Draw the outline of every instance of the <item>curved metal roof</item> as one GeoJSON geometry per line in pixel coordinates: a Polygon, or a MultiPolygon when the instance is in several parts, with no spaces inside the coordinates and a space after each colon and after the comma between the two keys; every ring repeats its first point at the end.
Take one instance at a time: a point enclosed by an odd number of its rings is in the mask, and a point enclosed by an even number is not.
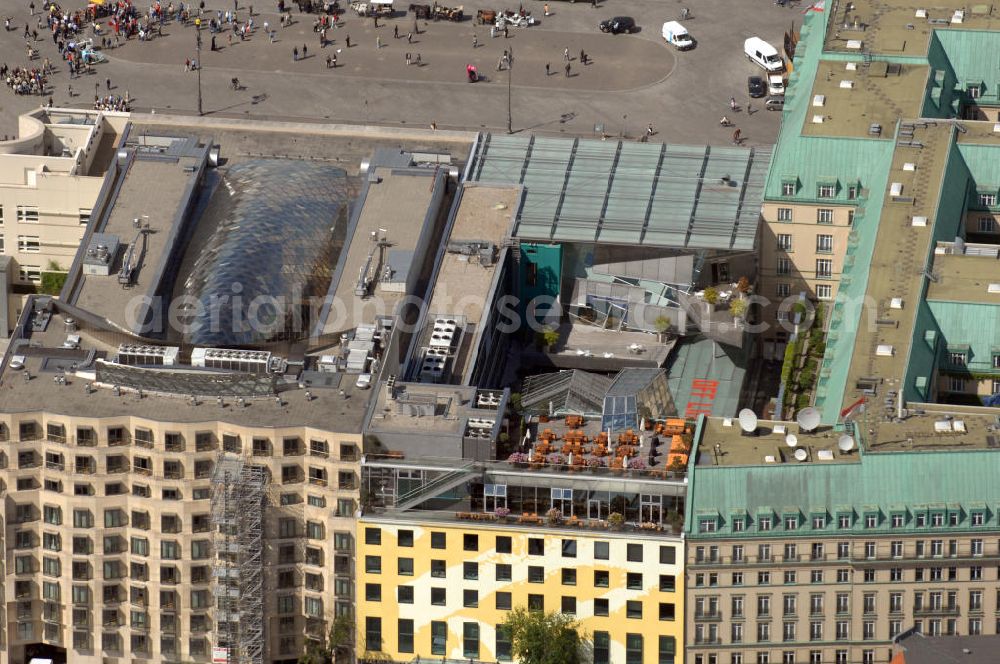
{"type": "Polygon", "coordinates": [[[336,262],[344,243],[354,189],[353,182],[342,169],[323,164],[296,161],[258,159],[234,165],[224,175],[207,208],[204,221],[215,221],[216,231],[201,248],[185,285],[185,294],[200,301],[184,340],[191,344],[217,346],[251,346],[279,340],[292,340],[306,336],[309,330],[310,298],[322,298],[328,289],[336,262]]]}

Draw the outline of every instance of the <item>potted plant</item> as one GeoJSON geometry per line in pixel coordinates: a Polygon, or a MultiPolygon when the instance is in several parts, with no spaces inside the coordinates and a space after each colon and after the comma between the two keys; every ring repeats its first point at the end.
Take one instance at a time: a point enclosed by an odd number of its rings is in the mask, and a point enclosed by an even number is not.
{"type": "Polygon", "coordinates": [[[646,462],[640,458],[634,458],[629,461],[628,466],[629,470],[646,470],[647,466],[646,462]]]}
{"type": "Polygon", "coordinates": [[[591,470],[591,472],[595,473],[599,472],[604,465],[603,460],[598,457],[592,457],[586,460],[586,464],[587,468],[591,470]]]}
{"type": "Polygon", "coordinates": [[[673,456],[668,466],[668,470],[674,473],[684,473],[686,470],[686,465],[682,460],[680,456],[673,456]]]}
{"type": "Polygon", "coordinates": [[[549,526],[554,526],[558,525],[562,522],[563,518],[562,512],[557,508],[553,507],[547,511],[546,516],[546,520],[549,526]]]}
{"type": "Polygon", "coordinates": [[[704,301],[710,305],[714,305],[718,302],[720,297],[719,292],[715,287],[710,286],[705,289],[703,293],[703,297],[704,301]]]}
{"type": "Polygon", "coordinates": [[[505,507],[499,507],[495,509],[494,513],[499,520],[505,522],[507,521],[509,517],[511,512],[509,508],[505,507]]]}
{"type": "Polygon", "coordinates": [[[526,453],[519,452],[515,452],[508,456],[507,461],[517,467],[523,468],[528,464],[529,458],[526,453]]]}
{"type": "Polygon", "coordinates": [[[609,514],[607,519],[608,525],[612,530],[620,530],[623,528],[625,520],[623,515],[618,512],[613,512],[609,514]]]}
{"type": "Polygon", "coordinates": [[[564,465],[567,459],[560,453],[550,453],[546,458],[546,462],[550,465],[564,465]]]}

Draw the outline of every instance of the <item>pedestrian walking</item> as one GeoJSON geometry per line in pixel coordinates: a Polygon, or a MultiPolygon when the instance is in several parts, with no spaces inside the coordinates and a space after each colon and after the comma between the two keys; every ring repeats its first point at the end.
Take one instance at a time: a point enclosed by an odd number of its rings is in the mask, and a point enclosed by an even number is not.
{"type": "Polygon", "coordinates": [[[543,7],[544,11],[544,16],[548,17],[549,15],[550,17],[550,11],[549,4],[545,3],[543,7]]]}
{"type": "Polygon", "coordinates": [[[32,16],[34,16],[35,10],[35,5],[33,1],[29,4],[30,14],[32,16]]]}
{"type": "Polygon", "coordinates": [[[293,62],[297,62],[298,60],[298,51],[297,47],[293,47],[293,62]]]}
{"type": "Polygon", "coordinates": [[[346,48],[350,48],[351,46],[351,39],[349,33],[347,36],[346,34],[345,42],[346,48]]]}
{"type": "Polygon", "coordinates": [[[587,57],[586,54],[583,49],[581,49],[579,59],[581,63],[581,64],[586,65],[587,61],[587,57]]]}
{"type": "Polygon", "coordinates": [[[648,123],[646,135],[650,137],[654,135],[655,131],[652,123],[648,123]]]}
{"type": "Polygon", "coordinates": [[[737,105],[736,106],[736,101],[734,97],[730,97],[730,106],[732,111],[736,111],[737,105]]]}
{"type": "Polygon", "coordinates": [[[325,48],[326,42],[326,29],[324,28],[320,30],[319,34],[320,40],[320,44],[321,48],[325,48]]]}
{"type": "Polygon", "coordinates": [[[508,26],[505,24],[503,28],[504,36],[505,39],[509,38],[508,30],[508,26]]]}
{"type": "Polygon", "coordinates": [[[565,76],[568,77],[570,76],[571,68],[571,63],[567,61],[565,65],[565,76]]]}
{"type": "Polygon", "coordinates": [[[216,38],[214,34],[211,38],[211,43],[210,50],[214,53],[217,49],[216,42],[216,38]]]}
{"type": "Polygon", "coordinates": [[[109,92],[112,88],[111,78],[110,80],[109,76],[106,80],[106,87],[109,92]]]}
{"type": "Polygon", "coordinates": [[[472,45],[474,49],[478,47],[478,35],[474,33],[473,38],[473,43],[472,45]]]}
{"type": "Polygon", "coordinates": [[[377,34],[376,41],[376,47],[377,49],[381,49],[382,45],[380,36],[378,35],[377,34]]]}
{"type": "Polygon", "coordinates": [[[738,128],[736,128],[733,133],[733,141],[734,145],[740,145],[742,139],[741,134],[741,130],[738,128]]]}
{"type": "Polygon", "coordinates": [[[303,59],[306,59],[307,57],[307,45],[305,44],[303,44],[302,55],[303,59]]]}
{"type": "Polygon", "coordinates": [[[398,25],[394,25],[394,39],[398,39],[399,38],[399,34],[398,25]]]}
{"type": "Polygon", "coordinates": [[[374,23],[374,27],[377,28],[379,27],[378,22],[378,16],[376,15],[373,16],[374,23]]]}
{"type": "Polygon", "coordinates": [[[332,57],[332,68],[336,69],[337,65],[338,58],[337,57],[337,53],[334,53],[332,57]]]}
{"type": "Polygon", "coordinates": [[[546,76],[548,77],[550,74],[550,63],[546,63],[545,66],[546,76]]]}
{"type": "Polygon", "coordinates": [[[412,44],[412,38],[413,32],[408,32],[407,36],[407,40],[408,44],[412,44]]]}
{"type": "Polygon", "coordinates": [[[422,66],[422,61],[421,54],[417,52],[415,63],[418,67],[422,66]]]}
{"type": "Polygon", "coordinates": [[[74,95],[73,87],[70,83],[68,86],[68,94],[71,99],[74,95]]]}
{"type": "Polygon", "coordinates": [[[564,60],[567,62],[571,61],[570,60],[569,50],[568,47],[564,49],[564,60]]]}
{"type": "Polygon", "coordinates": [[[275,43],[276,33],[276,31],[272,31],[268,33],[269,38],[269,42],[272,44],[275,43]]]}
{"type": "Polygon", "coordinates": [[[327,68],[331,68],[332,60],[331,56],[327,54],[326,61],[326,66],[327,68]]]}
{"type": "Polygon", "coordinates": [[[405,61],[407,66],[408,66],[412,63],[411,53],[407,52],[405,55],[405,61]]]}
{"type": "Polygon", "coordinates": [[[263,29],[265,33],[269,33],[270,31],[269,22],[265,20],[263,24],[263,29]]]}

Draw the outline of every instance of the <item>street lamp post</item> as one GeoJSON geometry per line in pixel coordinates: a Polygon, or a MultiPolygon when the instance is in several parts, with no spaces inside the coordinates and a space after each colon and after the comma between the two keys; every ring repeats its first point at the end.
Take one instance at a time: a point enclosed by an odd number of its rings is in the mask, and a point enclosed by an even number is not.
{"type": "Polygon", "coordinates": [[[198,115],[202,117],[203,113],[202,84],[201,77],[202,62],[201,55],[201,45],[202,45],[200,20],[196,27],[196,41],[197,63],[197,74],[198,96],[197,100],[198,104],[198,115]]]}
{"type": "Polygon", "coordinates": [[[507,128],[508,134],[512,134],[512,99],[511,95],[512,91],[512,80],[513,58],[513,50],[511,47],[508,62],[508,77],[507,100],[507,128]]]}

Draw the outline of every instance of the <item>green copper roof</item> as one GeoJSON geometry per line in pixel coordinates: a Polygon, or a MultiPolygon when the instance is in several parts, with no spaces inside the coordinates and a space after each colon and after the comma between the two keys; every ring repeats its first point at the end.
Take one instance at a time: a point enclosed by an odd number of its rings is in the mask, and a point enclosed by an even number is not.
{"type": "MultiPolygon", "coordinates": [[[[958,528],[969,528],[971,511],[986,506],[986,526],[995,529],[1000,521],[1000,483],[996,482],[997,456],[995,450],[972,451],[879,453],[863,455],[860,463],[795,463],[760,466],[712,466],[711,454],[703,454],[703,463],[689,467],[686,529],[691,537],[731,536],[732,514],[748,515],[747,536],[761,536],[752,523],[758,513],[771,511],[779,517],[791,510],[798,510],[805,518],[794,535],[809,536],[813,532],[807,516],[816,512],[828,514],[826,530],[836,530],[835,515],[848,509],[859,518],[851,527],[867,532],[889,529],[889,515],[906,507],[908,520],[904,528],[914,527],[912,513],[936,504],[959,505],[962,509],[958,528]],[[719,516],[718,531],[709,535],[697,533],[697,520],[710,514],[719,516]],[[860,516],[878,508],[880,519],[875,529],[864,528],[860,516]]],[[[766,534],[778,537],[792,536],[775,520],[776,529],[766,534]]],[[[708,446],[711,441],[698,441],[693,455],[703,443],[708,446]]]]}

